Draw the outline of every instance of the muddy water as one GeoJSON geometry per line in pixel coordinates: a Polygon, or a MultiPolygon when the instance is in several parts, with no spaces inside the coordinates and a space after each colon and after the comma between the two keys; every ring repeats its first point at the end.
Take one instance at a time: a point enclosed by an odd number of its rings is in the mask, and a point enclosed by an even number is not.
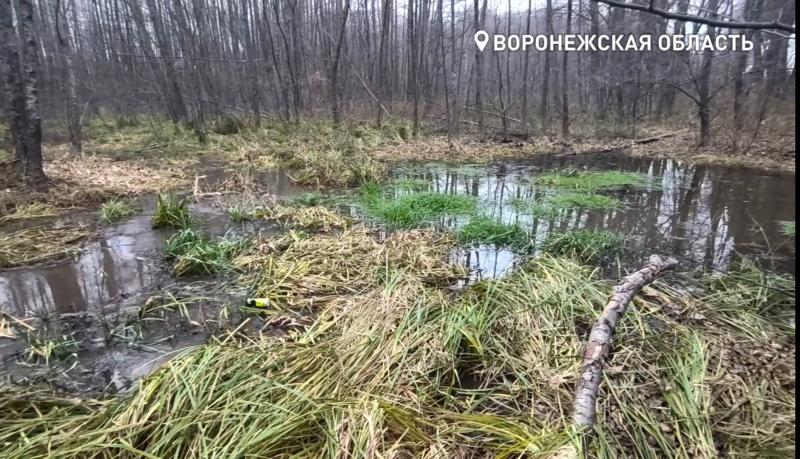
{"type": "MultiPolygon", "coordinates": [[[[551,232],[576,229],[607,230],[625,234],[627,250],[621,261],[627,267],[637,266],[650,253],[668,254],[678,258],[686,270],[697,267],[725,271],[741,256],[756,258],[769,269],[794,274],[794,239],[782,234],[780,221],[795,221],[795,176],[740,168],[693,165],[672,160],[635,158],[609,154],[597,155],[546,156],[524,161],[510,161],[488,165],[456,166],[433,164],[408,166],[395,170],[396,177],[426,180],[432,191],[478,197],[483,213],[506,223],[517,223],[529,231],[539,245],[551,232]],[[620,199],[625,205],[621,209],[606,211],[574,209],[551,218],[531,216],[529,212],[517,210],[510,202],[515,198],[530,200],[540,199],[554,190],[534,184],[538,174],[566,167],[593,170],[618,170],[642,173],[648,175],[648,185],[639,189],[600,192],[620,199]]],[[[469,268],[475,278],[500,276],[519,258],[513,252],[489,246],[463,248],[455,257],[469,268]]],[[[457,228],[468,220],[447,218],[438,222],[442,227],[457,228]]]]}
{"type": "MultiPolygon", "coordinates": [[[[40,361],[32,362],[26,353],[33,348],[25,339],[0,339],[0,383],[21,384],[44,383],[66,391],[99,394],[129,390],[134,382],[186,348],[203,343],[211,333],[237,325],[243,318],[237,315],[238,308],[227,309],[226,305],[244,303],[244,292],[224,283],[224,279],[174,279],[163,261],[163,247],[174,229],[153,229],[151,223],[156,198],[148,196],[137,201],[140,213],[115,225],[99,226],[97,212],[76,212],[58,217],[29,220],[1,230],[10,231],[29,226],[58,227],[84,226],[97,228],[97,236],[90,239],[73,258],[12,269],[0,270],[0,311],[17,318],[32,318],[37,330],[34,335],[56,343],[64,339],[70,344],[64,346],[68,354],[45,364],[40,361]],[[143,320],[132,320],[148,298],[167,294],[191,301],[185,312],[175,307],[143,320]]],[[[294,185],[284,173],[269,172],[247,175],[210,166],[196,191],[207,197],[192,201],[188,209],[200,228],[209,235],[257,233],[268,236],[277,232],[276,225],[264,223],[232,224],[225,209],[228,196],[217,191],[232,179],[238,187],[244,179],[260,199],[270,200],[299,194],[308,190],[294,185]]]]}

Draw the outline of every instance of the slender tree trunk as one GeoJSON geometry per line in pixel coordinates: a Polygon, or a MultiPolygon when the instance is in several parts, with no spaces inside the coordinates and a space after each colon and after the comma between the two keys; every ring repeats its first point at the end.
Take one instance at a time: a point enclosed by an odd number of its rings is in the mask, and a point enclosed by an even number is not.
{"type": "MultiPolygon", "coordinates": [[[[713,65],[714,53],[713,49],[708,49],[703,52],[700,79],[698,89],[698,109],[700,124],[700,132],[699,147],[709,146],[711,138],[711,104],[712,98],[710,85],[711,81],[713,65]]],[[[710,0],[708,7],[708,16],[713,19],[717,17],[718,0],[710,0]]],[[[707,35],[713,39],[716,34],[716,28],[708,26],[707,35]]]]}
{"type": "MultiPolygon", "coordinates": [[[[483,90],[483,62],[481,50],[476,47],[475,54],[475,106],[478,118],[478,134],[482,136],[485,132],[485,122],[484,118],[482,94],[483,90]]],[[[474,23],[475,33],[483,29],[483,25],[481,19],[482,14],[481,14],[479,6],[479,0],[474,0],[474,23]]]]}
{"type": "Polygon", "coordinates": [[[63,10],[64,6],[62,0],[56,0],[55,13],[56,32],[59,50],[60,50],[64,60],[66,79],[66,105],[67,123],[69,134],[70,151],[74,155],[80,155],[82,151],[81,128],[81,124],[79,119],[77,95],[77,83],[75,67],[75,55],[71,45],[72,35],[70,32],[68,22],[63,10]]]}
{"type": "Polygon", "coordinates": [[[8,104],[4,111],[9,124],[9,131],[15,148],[15,159],[17,163],[20,179],[25,179],[28,165],[28,155],[26,138],[27,134],[26,128],[28,125],[25,104],[25,95],[20,67],[19,44],[19,38],[13,24],[13,15],[11,5],[11,0],[0,0],[0,61],[0,74],[3,78],[4,101],[8,104]]]}
{"type": "MultiPolygon", "coordinates": [[[[561,135],[563,139],[568,139],[570,134],[569,129],[570,120],[569,103],[568,97],[569,93],[568,88],[568,52],[564,51],[562,55],[563,56],[561,77],[562,93],[562,106],[561,129],[561,135]]],[[[566,33],[567,35],[571,34],[572,18],[572,0],[567,0],[566,33]]]]}
{"type": "MultiPolygon", "coordinates": [[[[549,120],[550,77],[551,52],[547,49],[544,54],[544,61],[541,98],[540,113],[541,129],[543,133],[549,136],[549,129],[550,125],[549,120]]],[[[546,0],[546,34],[553,36],[553,13],[552,0],[546,0]]]]}
{"type": "MultiPolygon", "coordinates": [[[[528,93],[529,69],[530,53],[527,47],[524,52],[523,73],[522,93],[521,122],[524,135],[527,138],[530,132],[528,93]]],[[[532,8],[532,0],[528,0],[528,3],[526,17],[526,27],[525,31],[526,35],[530,35],[532,8]]]]}
{"type": "Polygon", "coordinates": [[[341,104],[341,97],[339,93],[338,82],[339,65],[342,47],[345,37],[346,25],[350,9],[350,0],[345,0],[344,8],[341,14],[341,23],[338,35],[335,52],[331,66],[330,72],[331,102],[332,115],[334,122],[338,124],[342,121],[341,104]]]}
{"type": "Polygon", "coordinates": [[[27,114],[27,126],[25,139],[26,147],[26,156],[22,165],[25,182],[32,185],[37,185],[46,181],[42,166],[42,135],[41,120],[38,109],[39,102],[37,65],[39,60],[37,43],[34,34],[34,15],[33,6],[30,0],[19,0],[19,23],[20,37],[22,41],[22,60],[23,76],[22,80],[24,91],[25,110],[27,114]]]}

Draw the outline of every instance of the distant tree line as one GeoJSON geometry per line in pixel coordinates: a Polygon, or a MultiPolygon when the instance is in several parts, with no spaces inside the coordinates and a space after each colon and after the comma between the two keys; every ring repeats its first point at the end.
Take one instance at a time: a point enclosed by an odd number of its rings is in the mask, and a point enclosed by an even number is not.
{"type": "Polygon", "coordinates": [[[714,120],[728,120],[736,133],[756,129],[776,103],[790,104],[794,97],[794,0],[546,0],[532,1],[444,0],[0,0],[3,90],[1,98],[19,165],[32,182],[42,179],[30,170],[41,170],[41,118],[64,120],[73,153],[81,152],[81,126],[88,117],[109,114],[126,119],[142,113],[155,113],[191,127],[202,141],[211,122],[231,116],[257,124],[267,117],[291,121],[324,115],[338,122],[347,117],[372,118],[378,123],[400,117],[412,120],[415,131],[423,119],[441,122],[452,136],[464,131],[525,136],[534,134],[569,139],[580,122],[629,135],[643,123],[689,118],[698,124],[698,144],[708,145],[714,120]],[[744,34],[756,44],[751,51],[699,52],[507,52],[479,51],[472,40],[477,29],[500,33],[658,34],[744,34]],[[744,24],[736,29],[711,25],[722,22],[744,24]]]}

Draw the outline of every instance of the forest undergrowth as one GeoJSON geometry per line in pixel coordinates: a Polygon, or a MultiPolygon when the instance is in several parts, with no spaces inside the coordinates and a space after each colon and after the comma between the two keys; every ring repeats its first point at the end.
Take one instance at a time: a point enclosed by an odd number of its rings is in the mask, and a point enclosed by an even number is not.
{"type": "MultiPolygon", "coordinates": [[[[564,451],[587,448],[589,457],[786,457],[795,453],[794,278],[766,272],[745,261],[728,273],[675,274],[643,289],[618,327],[600,391],[596,431],[588,437],[572,428],[571,411],[583,345],[612,288],[606,277],[609,259],[626,244],[620,234],[580,230],[552,233],[535,259],[527,256],[503,277],[469,283],[467,270],[450,256],[459,244],[480,243],[527,248],[529,236],[517,226],[489,220],[471,198],[433,193],[414,180],[392,182],[399,195],[386,194],[387,172],[395,161],[475,161],[552,151],[554,143],[449,142],[436,132],[414,139],[406,122],[384,125],[311,123],[246,126],[219,125],[202,144],[188,130],[147,119],[119,125],[92,124],[83,158],[69,158],[62,146],[47,150],[52,189],[30,195],[11,188],[3,194],[4,224],[55,216],[77,206],[100,207],[99,221],[114,222],[134,212],[127,198],[145,193],[186,192],[209,156],[223,160],[227,169],[282,168],[298,183],[321,189],[351,187],[351,204],[384,226],[377,229],[341,212],[328,194],[306,194],[287,202],[246,201],[224,208],[233,223],[275,222],[283,232],[271,237],[213,237],[201,231],[181,195],[159,194],[151,225],[175,229],[162,257],[174,276],[223,276],[267,305],[246,310],[281,333],[254,332],[244,327],[216,333],[208,343],[184,351],[144,379],[128,394],[99,401],[38,388],[0,387],[0,458],[59,457],[419,457],[424,458],[563,457],[564,451]],[[417,227],[443,213],[471,219],[454,233],[417,227]]],[[[643,178],[637,174],[565,170],[539,176],[543,184],[557,190],[544,201],[514,203],[533,212],[560,212],[573,208],[617,209],[624,204],[596,191],[641,186],[643,178]]],[[[93,234],[89,229],[20,229],[0,237],[0,266],[27,264],[68,254],[93,234]]],[[[213,190],[220,196],[241,192],[250,184],[245,173],[213,190]]],[[[13,333],[13,320],[1,317],[0,334],[13,333]]]]}
{"type": "MultiPolygon", "coordinates": [[[[230,262],[241,282],[269,303],[260,312],[274,322],[293,322],[283,335],[225,332],[206,345],[185,352],[142,381],[131,394],[108,400],[79,399],[42,391],[4,389],[0,395],[0,457],[428,457],[559,457],[566,447],[581,448],[569,419],[582,346],[611,289],[597,269],[567,257],[543,256],[522,265],[503,278],[478,282],[459,292],[446,287],[466,274],[462,268],[448,263],[445,255],[456,240],[432,231],[404,230],[382,239],[378,232],[354,227],[333,233],[292,233],[240,246],[230,262]]],[[[698,279],[687,289],[666,278],[644,289],[618,328],[599,399],[597,430],[587,452],[593,457],[786,457],[794,452],[794,329],[787,320],[795,308],[793,279],[769,274],[747,263],[728,275],[698,279]]]]}

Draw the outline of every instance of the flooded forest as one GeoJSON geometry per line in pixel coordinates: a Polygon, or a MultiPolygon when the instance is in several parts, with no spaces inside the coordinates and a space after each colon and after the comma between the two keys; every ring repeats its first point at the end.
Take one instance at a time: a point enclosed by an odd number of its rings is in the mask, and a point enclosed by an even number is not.
{"type": "Polygon", "coordinates": [[[777,0],[0,0],[0,458],[666,458],[786,458],[795,456],[795,1],[777,0]],[[670,49],[573,49],[564,45],[572,37],[620,36],[682,44],[670,49]],[[511,37],[548,37],[548,46],[498,47],[511,37]]]}

